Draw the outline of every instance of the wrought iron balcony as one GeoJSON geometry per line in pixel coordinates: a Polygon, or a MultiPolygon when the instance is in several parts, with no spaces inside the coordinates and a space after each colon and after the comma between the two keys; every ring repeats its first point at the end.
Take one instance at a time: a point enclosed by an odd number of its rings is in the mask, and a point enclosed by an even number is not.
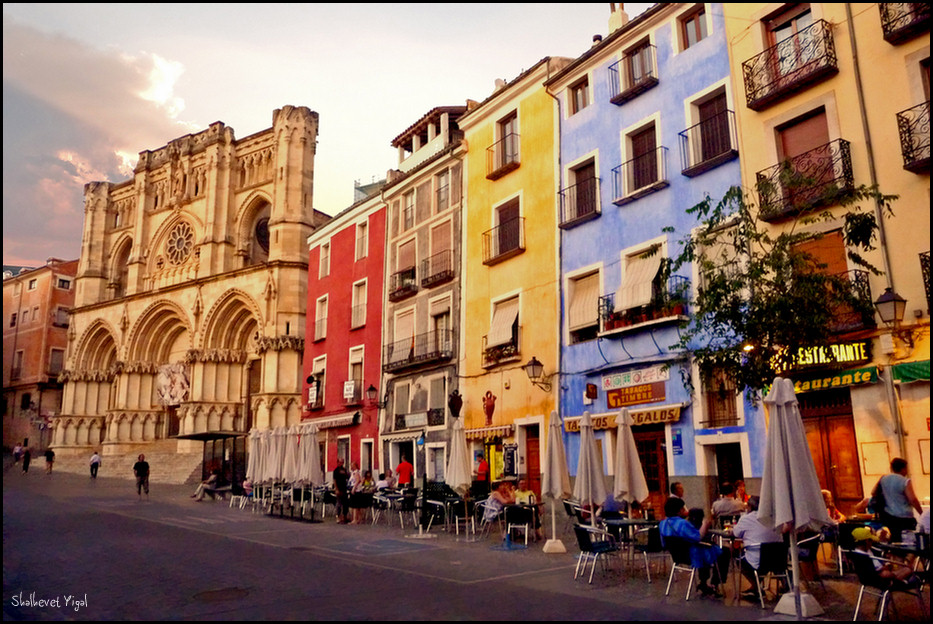
{"type": "Polygon", "coordinates": [[[351,380],[348,380],[344,383],[342,399],[344,405],[348,406],[361,404],[363,400],[363,381],[358,379],[351,380]]]}
{"type": "Polygon", "coordinates": [[[620,60],[609,66],[610,100],[613,104],[620,105],[636,97],[659,83],[659,78],[656,59],[656,48],[652,45],[646,45],[626,53],[620,60]]]}
{"type": "Polygon", "coordinates": [[[418,291],[418,286],[416,278],[416,268],[412,266],[397,272],[390,276],[388,295],[389,300],[395,302],[406,298],[414,294],[418,291]]]}
{"type": "Polygon", "coordinates": [[[831,24],[823,20],[818,20],[811,25],[752,58],[742,63],[747,107],[758,112],[808,86],[829,77],[838,71],[831,24]]]}
{"type": "Polygon", "coordinates": [[[635,157],[612,170],[613,180],[613,203],[617,205],[623,205],[655,191],[665,188],[669,185],[667,174],[667,148],[662,146],[644,154],[635,157]]]}
{"type": "Polygon", "coordinates": [[[600,333],[626,329],[630,327],[646,324],[658,325],[657,324],[682,321],[689,313],[689,298],[690,282],[687,277],[672,275],[666,284],[655,284],[652,300],[648,305],[617,309],[615,303],[615,292],[599,297],[599,319],[600,333]]]}
{"type": "Polygon", "coordinates": [[[513,335],[510,341],[504,344],[488,347],[487,344],[488,336],[483,336],[483,348],[482,352],[483,360],[482,367],[489,368],[505,363],[521,360],[521,328],[520,326],[513,330],[513,335]]]}
{"type": "Polygon", "coordinates": [[[388,372],[431,362],[450,359],[453,355],[453,333],[449,330],[423,333],[400,341],[394,342],[384,346],[383,359],[383,371],[388,372]]]}
{"type": "Polygon", "coordinates": [[[589,220],[598,217],[600,213],[599,198],[599,187],[597,178],[589,178],[579,183],[563,189],[559,192],[560,200],[560,220],[559,227],[567,228],[589,220]]]}
{"type": "Polygon", "coordinates": [[[443,426],[445,423],[446,412],[445,408],[433,408],[428,410],[427,415],[427,422],[428,426],[443,426]]]}
{"type": "Polygon", "coordinates": [[[930,173],[930,101],[900,112],[896,114],[902,154],[904,161],[904,169],[916,173],[930,173]]]}
{"type": "Polygon", "coordinates": [[[429,257],[422,261],[422,267],[421,271],[422,277],[421,282],[421,286],[425,288],[429,288],[451,280],[454,276],[453,267],[453,254],[452,250],[446,250],[429,257]]]}
{"type": "Polygon", "coordinates": [[[854,188],[854,181],[849,142],[838,139],[757,173],[757,185],[761,217],[767,221],[777,220],[820,206],[834,203],[854,188]]]}
{"type": "Polygon", "coordinates": [[[841,304],[835,307],[832,311],[834,319],[830,328],[836,333],[844,333],[876,326],[875,317],[875,310],[869,284],[869,272],[862,270],[851,270],[834,276],[848,283],[853,301],[853,305],[841,304]]]}
{"type": "Polygon", "coordinates": [[[495,180],[520,167],[520,135],[512,133],[507,135],[495,143],[487,149],[487,167],[486,179],[495,180]]]}
{"type": "Polygon", "coordinates": [[[883,38],[890,43],[896,45],[923,33],[929,33],[931,9],[929,3],[879,3],[883,33],[883,38]]]}
{"type": "Polygon", "coordinates": [[[734,159],[738,156],[738,146],[734,112],[726,110],[679,133],[682,165],[682,174],[689,177],[694,177],[719,165],[734,159]]]}
{"type": "Polygon", "coordinates": [[[930,303],[930,252],[928,251],[919,254],[922,275],[927,301],[927,308],[929,311],[930,303]]]}
{"type": "Polygon", "coordinates": [[[483,233],[483,264],[492,265],[510,258],[523,252],[525,248],[524,243],[524,217],[519,217],[505,222],[483,233]]]}

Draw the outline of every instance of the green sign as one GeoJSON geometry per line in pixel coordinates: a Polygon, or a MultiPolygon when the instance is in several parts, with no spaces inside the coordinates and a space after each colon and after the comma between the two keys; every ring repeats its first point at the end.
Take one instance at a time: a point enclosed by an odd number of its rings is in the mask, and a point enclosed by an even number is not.
{"type": "Polygon", "coordinates": [[[798,379],[794,381],[795,393],[823,390],[832,388],[874,383],[878,382],[878,374],[876,366],[833,372],[822,375],[798,379]]]}

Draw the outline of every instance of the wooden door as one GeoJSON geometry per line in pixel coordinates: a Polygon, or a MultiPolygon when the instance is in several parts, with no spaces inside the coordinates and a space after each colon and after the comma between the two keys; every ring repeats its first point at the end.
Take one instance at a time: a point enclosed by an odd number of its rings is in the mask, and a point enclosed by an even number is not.
{"type": "Polygon", "coordinates": [[[697,108],[700,124],[701,154],[701,162],[707,161],[728,151],[731,147],[730,135],[726,105],[726,97],[723,93],[706,102],[699,104],[697,108]]]}
{"type": "Polygon", "coordinates": [[[784,190],[785,202],[791,207],[804,208],[820,198],[826,185],[830,184],[836,177],[833,164],[833,159],[825,110],[819,109],[816,113],[796,120],[778,129],[779,139],[780,159],[788,161],[790,170],[794,172],[792,178],[786,181],[784,190]]]}
{"type": "Polygon", "coordinates": [[[668,489],[668,483],[665,446],[666,437],[664,429],[653,429],[633,428],[633,435],[644,472],[649,492],[649,499],[648,506],[654,509],[655,517],[662,518],[664,503],[668,489]]]}
{"type": "Polygon", "coordinates": [[[632,151],[634,156],[632,164],[633,185],[631,190],[635,190],[652,184],[658,180],[657,165],[656,141],[655,130],[653,126],[645,130],[631,136],[632,151]]]}
{"type": "Polygon", "coordinates": [[[525,458],[526,466],[526,478],[528,483],[528,487],[534,492],[539,501],[541,498],[541,487],[540,434],[538,425],[532,425],[525,428],[526,436],[525,458]]]}

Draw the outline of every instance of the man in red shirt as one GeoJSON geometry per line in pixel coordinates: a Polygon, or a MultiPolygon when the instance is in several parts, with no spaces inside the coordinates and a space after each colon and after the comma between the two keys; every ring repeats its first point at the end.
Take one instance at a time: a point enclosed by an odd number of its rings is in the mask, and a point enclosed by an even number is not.
{"type": "Polygon", "coordinates": [[[479,497],[483,497],[489,493],[489,465],[484,455],[480,455],[477,470],[477,482],[474,486],[474,496],[479,497]]]}
{"type": "Polygon", "coordinates": [[[411,487],[413,474],[413,465],[408,461],[404,453],[401,457],[401,461],[397,467],[396,472],[398,481],[397,482],[399,487],[411,487]]]}

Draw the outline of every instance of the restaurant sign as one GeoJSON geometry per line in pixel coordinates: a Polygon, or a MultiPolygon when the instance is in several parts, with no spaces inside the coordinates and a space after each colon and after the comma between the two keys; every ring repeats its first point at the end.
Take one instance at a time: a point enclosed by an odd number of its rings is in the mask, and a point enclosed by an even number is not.
{"type": "Polygon", "coordinates": [[[602,377],[602,390],[607,391],[622,388],[642,385],[660,381],[667,381],[670,377],[670,368],[666,365],[657,365],[651,367],[622,372],[602,377]]]}
{"type": "Polygon", "coordinates": [[[646,403],[662,402],[666,399],[665,384],[664,380],[657,382],[621,388],[607,391],[607,405],[610,409],[615,408],[646,403]]]}
{"type": "Polygon", "coordinates": [[[796,359],[796,367],[809,367],[842,364],[856,364],[869,361],[871,355],[869,342],[864,340],[845,343],[838,343],[822,346],[802,347],[798,349],[796,359]]]}
{"type": "MultiPolygon", "coordinates": [[[[633,426],[679,422],[683,403],[656,407],[648,409],[633,410],[629,411],[633,426]]],[[[594,430],[612,429],[617,427],[616,412],[591,416],[594,430]]],[[[579,417],[565,419],[564,423],[566,432],[571,433],[579,432],[579,417]]]]}
{"type": "Polygon", "coordinates": [[[846,370],[816,377],[794,380],[795,392],[799,393],[855,385],[877,383],[878,379],[878,372],[875,366],[863,368],[846,370]]]}

